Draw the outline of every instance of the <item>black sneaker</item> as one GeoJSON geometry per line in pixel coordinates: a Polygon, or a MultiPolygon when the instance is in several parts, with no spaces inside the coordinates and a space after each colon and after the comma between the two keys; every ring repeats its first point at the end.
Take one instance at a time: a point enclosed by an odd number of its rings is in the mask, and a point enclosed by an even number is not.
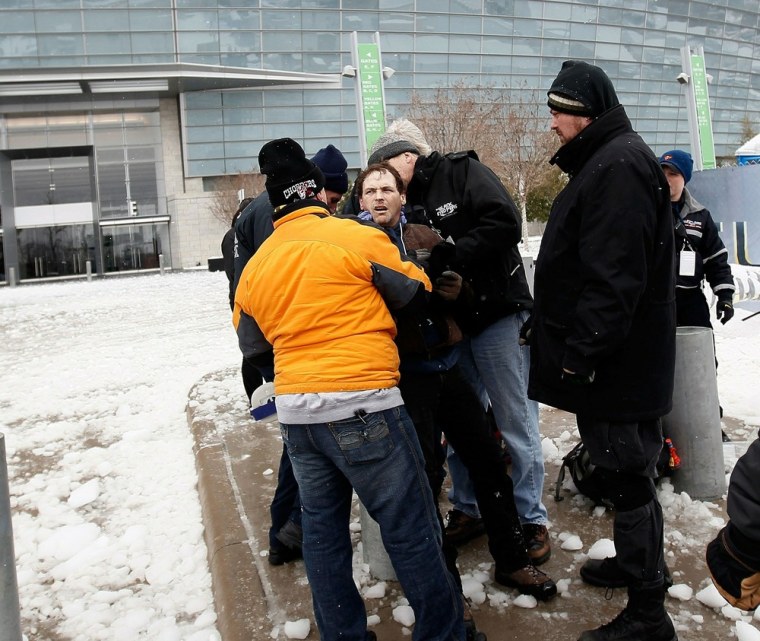
{"type": "Polygon", "coordinates": [[[663,608],[652,614],[645,616],[631,608],[626,607],[610,622],[592,630],[583,631],[577,641],[679,641],[674,627],[670,618],[663,608]]]}
{"type": "Polygon", "coordinates": [[[454,509],[448,512],[448,523],[445,529],[445,535],[452,544],[456,546],[462,545],[476,538],[485,534],[485,526],[482,518],[474,518],[458,510],[454,509]]]}
{"type": "MultiPolygon", "coordinates": [[[[580,567],[580,576],[584,582],[597,587],[610,588],[620,588],[627,587],[633,579],[630,576],[621,571],[617,563],[616,557],[607,557],[601,560],[593,559],[588,560],[580,567]]],[[[664,586],[665,590],[669,589],[673,584],[673,580],[669,569],[666,564],[664,574],[664,586]]]]}
{"type": "Polygon", "coordinates": [[[292,561],[298,560],[302,558],[302,551],[300,547],[298,548],[279,547],[277,548],[270,548],[268,556],[268,561],[271,566],[279,566],[292,561]]]}

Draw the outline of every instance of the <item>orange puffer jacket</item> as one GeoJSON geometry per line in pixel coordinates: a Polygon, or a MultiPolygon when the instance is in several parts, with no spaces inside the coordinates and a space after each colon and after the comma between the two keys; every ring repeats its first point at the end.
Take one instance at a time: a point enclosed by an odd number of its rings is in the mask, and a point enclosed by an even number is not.
{"type": "Polygon", "coordinates": [[[245,266],[236,293],[233,320],[245,355],[253,354],[272,345],[274,350],[276,394],[335,392],[389,388],[397,384],[399,359],[395,343],[396,327],[390,310],[401,309],[414,298],[422,282],[427,292],[431,290],[430,282],[421,269],[402,255],[383,231],[354,221],[327,216],[322,206],[304,206],[275,221],[275,231],[245,266]]]}

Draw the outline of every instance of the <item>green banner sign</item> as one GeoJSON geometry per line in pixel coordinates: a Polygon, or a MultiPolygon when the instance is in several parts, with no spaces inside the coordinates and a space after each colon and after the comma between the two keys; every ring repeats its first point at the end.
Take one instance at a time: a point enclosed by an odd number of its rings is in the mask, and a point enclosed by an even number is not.
{"type": "Polygon", "coordinates": [[[366,149],[370,149],[379,136],[385,131],[385,107],[383,99],[382,82],[382,71],[378,44],[371,44],[358,44],[359,76],[360,89],[362,98],[363,117],[366,145],[366,149]]]}
{"type": "Polygon", "coordinates": [[[701,151],[702,165],[704,169],[711,169],[716,167],[716,162],[710,111],[707,80],[704,59],[702,55],[691,54],[691,80],[696,106],[697,126],[701,151]]]}

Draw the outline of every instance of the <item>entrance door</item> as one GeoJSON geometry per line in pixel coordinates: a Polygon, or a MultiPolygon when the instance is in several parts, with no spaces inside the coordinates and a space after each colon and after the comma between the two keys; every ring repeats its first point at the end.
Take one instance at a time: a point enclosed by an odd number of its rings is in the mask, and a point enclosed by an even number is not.
{"type": "Polygon", "coordinates": [[[94,198],[90,156],[31,158],[18,158],[11,161],[15,211],[19,272],[20,280],[78,275],[86,273],[87,261],[95,272],[96,237],[94,230],[94,198]]]}

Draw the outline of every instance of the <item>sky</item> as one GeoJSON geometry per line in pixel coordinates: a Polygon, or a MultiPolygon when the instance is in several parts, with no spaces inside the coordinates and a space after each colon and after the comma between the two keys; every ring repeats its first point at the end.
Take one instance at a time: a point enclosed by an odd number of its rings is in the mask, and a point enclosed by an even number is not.
{"type": "MultiPolygon", "coordinates": [[[[225,274],[199,271],[29,285],[0,289],[0,343],[4,347],[0,380],[0,430],[5,436],[23,631],[31,641],[59,636],[76,641],[152,639],[158,641],[219,641],[205,547],[192,446],[185,410],[190,389],[209,372],[238,367],[240,356],[230,318],[225,274]]],[[[756,399],[760,358],[760,316],[742,322],[748,311],[739,310],[730,324],[716,326],[720,400],[727,414],[755,427],[760,426],[760,405],[756,399]]],[[[738,622],[754,628],[737,630],[740,640],[760,638],[760,620],[738,622]]],[[[557,458],[570,447],[560,443],[544,443],[546,459],[557,458]]],[[[294,622],[295,636],[303,630],[294,622]]]]}

